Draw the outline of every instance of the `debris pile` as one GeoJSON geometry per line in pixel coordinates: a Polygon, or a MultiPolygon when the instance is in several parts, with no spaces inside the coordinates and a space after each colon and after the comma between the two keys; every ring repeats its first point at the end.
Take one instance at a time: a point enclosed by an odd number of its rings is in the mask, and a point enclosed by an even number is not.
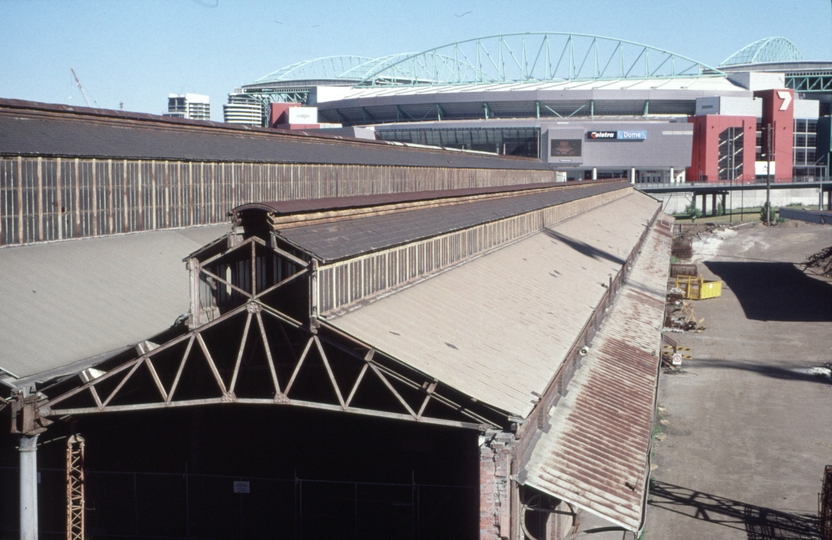
{"type": "Polygon", "coordinates": [[[706,318],[697,319],[695,315],[693,306],[691,302],[683,299],[684,293],[681,289],[673,287],[668,291],[665,325],[664,325],[667,330],[679,332],[686,331],[693,331],[700,332],[705,330],[704,322],[706,318]]]}
{"type": "Polygon", "coordinates": [[[698,268],[696,264],[689,264],[675,263],[671,264],[670,273],[670,277],[675,278],[678,276],[698,276],[698,268]]]}
{"type": "Polygon", "coordinates": [[[752,226],[756,225],[752,223],[734,224],[718,224],[710,223],[708,224],[684,225],[679,225],[678,237],[692,242],[709,238],[715,236],[721,238],[731,237],[736,235],[736,229],[743,226],[752,226]]]}
{"type": "Polygon", "coordinates": [[[803,264],[806,269],[814,268],[822,275],[826,277],[832,277],[832,245],[814,254],[809,256],[803,264]]]}
{"type": "Polygon", "coordinates": [[[692,246],[692,240],[683,236],[674,237],[673,239],[671,251],[671,255],[679,259],[690,259],[693,253],[692,246]]]}

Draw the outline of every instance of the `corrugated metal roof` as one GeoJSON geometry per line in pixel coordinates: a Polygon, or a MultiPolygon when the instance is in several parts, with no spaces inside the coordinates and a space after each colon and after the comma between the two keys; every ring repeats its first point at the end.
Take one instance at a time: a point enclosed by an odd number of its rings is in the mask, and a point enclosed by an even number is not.
{"type": "Polygon", "coordinates": [[[2,248],[0,255],[0,368],[22,379],[133,345],[170,327],[178,317],[189,310],[189,277],[181,258],[197,248],[227,232],[228,224],[187,229],[158,231],[2,248]]]}
{"type": "Polygon", "coordinates": [[[602,296],[610,276],[618,272],[658,206],[658,201],[635,191],[627,196],[563,222],[552,228],[403,289],[342,315],[328,318],[331,324],[389,355],[481,401],[513,414],[525,417],[531,412],[535,398],[532,392],[543,393],[602,296]]]}
{"type": "Polygon", "coordinates": [[[443,206],[424,208],[375,216],[314,225],[294,227],[280,232],[281,237],[324,261],[333,261],[465,228],[598,194],[628,188],[628,182],[593,183],[578,187],[526,194],[519,194],[508,197],[443,206]]]}
{"type": "Polygon", "coordinates": [[[538,159],[494,156],[427,148],[409,148],[394,143],[306,135],[259,128],[250,128],[225,124],[182,120],[112,111],[52,106],[36,103],[0,99],[0,155],[53,156],[130,159],[156,159],[284,163],[343,164],[526,170],[552,170],[538,159]]]}
{"type": "Polygon", "coordinates": [[[568,386],[568,392],[550,412],[551,428],[540,437],[527,466],[527,484],[609,520],[632,531],[638,530],[641,524],[648,471],[648,457],[660,357],[660,340],[669,263],[671,218],[665,216],[651,231],[629,277],[601,328],[594,338],[590,351],[568,386]]]}
{"type": "Polygon", "coordinates": [[[528,184],[474,188],[439,190],[429,190],[414,192],[404,192],[368,195],[280,201],[264,201],[244,204],[232,209],[232,212],[251,210],[264,210],[280,215],[376,206],[418,201],[424,201],[490,194],[498,194],[561,187],[565,187],[564,183],[553,183],[528,184]]]}

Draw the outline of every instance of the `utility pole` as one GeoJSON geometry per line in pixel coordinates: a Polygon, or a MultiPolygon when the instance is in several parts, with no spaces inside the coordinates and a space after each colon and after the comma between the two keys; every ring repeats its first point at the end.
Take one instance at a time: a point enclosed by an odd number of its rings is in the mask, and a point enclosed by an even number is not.
{"type": "Polygon", "coordinates": [[[83,88],[80,81],[77,76],[74,70],[74,68],[71,68],[71,71],[77,85],[82,94],[87,106],[91,108],[91,105],[83,88]]]}
{"type": "MultiPolygon", "coordinates": [[[[730,172],[729,209],[726,209],[729,213],[729,222],[733,223],[733,205],[732,201],[735,176],[735,149],[736,137],[732,129],[730,140],[731,141],[730,148],[730,172]]],[[[722,211],[726,211],[724,207],[722,211]]]]}
{"type": "Polygon", "coordinates": [[[767,161],[766,180],[767,184],[766,191],[766,225],[771,226],[771,207],[770,200],[771,178],[771,164],[772,142],[772,123],[767,123],[767,161]]]}

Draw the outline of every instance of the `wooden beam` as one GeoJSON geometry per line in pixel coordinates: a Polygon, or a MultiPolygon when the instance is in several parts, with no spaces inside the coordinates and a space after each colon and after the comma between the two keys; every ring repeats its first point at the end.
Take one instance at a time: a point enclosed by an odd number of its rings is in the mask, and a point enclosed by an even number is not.
{"type": "Polygon", "coordinates": [[[226,386],[220,375],[215,363],[202,337],[201,333],[196,333],[196,338],[204,354],[209,366],[223,395],[229,394],[228,393],[226,386]]]}
{"type": "Polygon", "coordinates": [[[327,372],[327,373],[332,384],[339,402],[344,409],[346,406],[339,387],[332,371],[326,355],[320,341],[317,336],[313,336],[316,345],[327,372]]]}
{"type": "Polygon", "coordinates": [[[112,400],[126,383],[143,363],[144,358],[142,357],[134,364],[132,368],[119,383],[117,386],[103,403],[102,408],[106,407],[112,400]]]}
{"type": "Polygon", "coordinates": [[[239,348],[229,389],[230,394],[234,392],[239,371],[249,330],[252,317],[252,313],[248,312],[245,325],[239,348]]]}
{"type": "Polygon", "coordinates": [[[152,362],[150,358],[146,358],[145,362],[158,389],[163,400],[167,402],[167,393],[164,388],[152,362]]]}
{"type": "Polygon", "coordinates": [[[256,315],[266,355],[275,392],[275,399],[282,395],[273,359],[264,326],[261,314],[257,311],[256,315]]]}
{"type": "Polygon", "coordinates": [[[166,400],[166,404],[170,405],[172,401],[175,392],[177,388],[186,362],[188,358],[194,342],[195,338],[195,334],[191,333],[189,341],[172,384],[171,389],[166,400]]]}
{"type": "MultiPolygon", "coordinates": [[[[234,401],[241,404],[278,405],[289,405],[307,408],[364,415],[366,416],[409,421],[418,421],[411,415],[351,407],[346,409],[336,405],[318,403],[299,400],[287,400],[283,402],[277,402],[269,399],[239,398],[234,401]]],[[[112,406],[102,410],[95,408],[73,408],[49,411],[49,415],[74,415],[107,412],[117,412],[147,410],[188,406],[199,406],[228,403],[221,398],[205,398],[207,399],[186,400],[167,404],[162,402],[112,406]]],[[[482,424],[424,417],[418,422],[426,424],[439,425],[482,431],[492,426],[488,424],[482,424]]]]}
{"type": "Polygon", "coordinates": [[[285,394],[287,397],[299,371],[309,351],[314,339],[314,336],[309,339],[299,360],[295,367],[295,368],[285,390],[285,394]]]}

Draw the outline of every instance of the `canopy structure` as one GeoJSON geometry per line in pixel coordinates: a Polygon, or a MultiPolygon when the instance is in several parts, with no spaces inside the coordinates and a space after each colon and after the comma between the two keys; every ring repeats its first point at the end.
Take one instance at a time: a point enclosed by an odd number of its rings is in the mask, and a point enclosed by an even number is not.
{"type": "Polygon", "coordinates": [[[786,38],[780,37],[769,37],[752,43],[744,47],[727,58],[720,65],[720,67],[749,64],[779,62],[789,62],[803,60],[803,56],[794,44],[786,38]]]}
{"type": "Polygon", "coordinates": [[[536,82],[574,80],[698,77],[724,74],[720,71],[690,58],[644,44],[608,37],[585,34],[553,32],[540,32],[488,36],[452,43],[409,56],[367,75],[359,86],[386,85],[390,80],[400,84],[488,84],[514,82],[536,82]]]}

